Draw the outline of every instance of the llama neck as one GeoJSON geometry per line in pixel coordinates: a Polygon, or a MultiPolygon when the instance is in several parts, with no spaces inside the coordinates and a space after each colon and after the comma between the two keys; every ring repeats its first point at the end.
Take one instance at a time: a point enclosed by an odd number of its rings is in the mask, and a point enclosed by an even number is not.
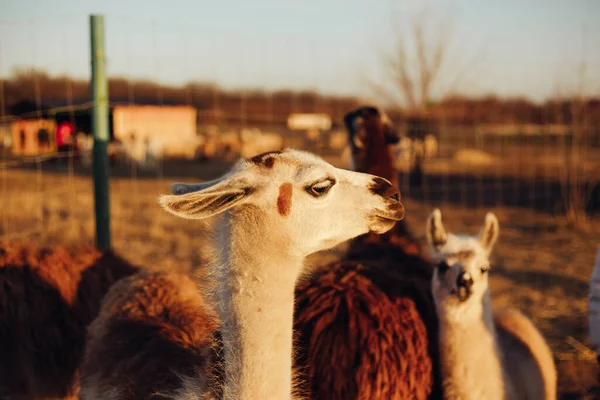
{"type": "Polygon", "coordinates": [[[506,385],[503,373],[501,354],[493,321],[489,294],[485,294],[483,302],[470,304],[469,310],[463,313],[456,309],[444,309],[438,306],[439,326],[440,360],[442,369],[445,398],[468,400],[482,399],[499,400],[508,398],[509,389],[506,385]]]}
{"type": "MultiPolygon", "coordinates": [[[[379,131],[380,127],[376,125],[369,125],[367,136],[368,140],[364,152],[361,152],[353,161],[354,168],[358,171],[382,177],[390,181],[393,186],[400,187],[399,183],[398,172],[395,166],[392,148],[385,140],[384,135],[379,131]]],[[[397,222],[391,230],[381,235],[370,234],[369,237],[361,237],[354,241],[349,247],[357,247],[361,246],[366,242],[370,242],[374,238],[380,243],[383,241],[394,244],[412,254],[417,254],[421,253],[421,248],[419,243],[412,235],[407,227],[406,220],[402,220],[397,222]]],[[[363,251],[360,248],[356,251],[363,251]]]]}
{"type": "Polygon", "coordinates": [[[377,132],[369,132],[367,137],[369,138],[364,155],[363,169],[362,167],[360,172],[365,172],[374,175],[382,177],[390,181],[394,186],[398,187],[398,175],[394,163],[391,147],[386,143],[383,135],[377,132]]]}
{"type": "Polygon", "coordinates": [[[240,214],[235,216],[227,215],[222,234],[221,259],[219,274],[219,293],[225,366],[224,400],[290,399],[292,395],[292,350],[294,291],[297,276],[302,266],[303,257],[287,250],[289,241],[275,234],[271,235],[250,218],[246,219],[248,223],[243,223],[244,216],[240,214]]]}

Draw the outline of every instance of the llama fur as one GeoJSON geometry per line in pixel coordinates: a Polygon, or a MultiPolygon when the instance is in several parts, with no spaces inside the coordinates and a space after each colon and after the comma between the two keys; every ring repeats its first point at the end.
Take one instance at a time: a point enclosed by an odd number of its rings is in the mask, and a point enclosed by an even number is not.
{"type": "MultiPolygon", "coordinates": [[[[295,324],[298,335],[300,354],[298,362],[307,369],[305,378],[310,386],[306,390],[314,399],[386,399],[427,398],[430,391],[432,370],[431,364],[426,362],[418,363],[419,360],[428,358],[427,330],[421,319],[414,302],[401,297],[390,297],[387,291],[368,278],[380,278],[384,273],[354,262],[340,262],[328,267],[312,279],[302,282],[298,287],[297,305],[298,309],[295,324]]],[[[392,277],[385,283],[391,285],[400,282],[392,277]]]]}
{"type": "Polygon", "coordinates": [[[20,242],[11,242],[0,246],[0,355],[0,395],[17,396],[25,398],[68,398],[76,395],[78,388],[77,382],[78,368],[83,356],[86,328],[97,315],[103,298],[111,286],[119,280],[136,272],[137,268],[109,251],[103,252],[91,246],[71,247],[38,247],[20,242]]]}
{"type": "Polygon", "coordinates": [[[600,365],[600,247],[598,247],[594,266],[591,275],[589,284],[588,305],[588,327],[590,345],[596,354],[597,360],[600,365]]]}
{"type": "Polygon", "coordinates": [[[82,400],[99,398],[98,394],[112,388],[118,388],[118,398],[144,399],[165,397],[176,392],[180,388],[182,376],[210,376],[213,335],[219,324],[218,318],[213,309],[202,296],[195,283],[188,275],[172,272],[142,272],[118,282],[109,292],[95,321],[90,325],[87,348],[82,366],[82,400]],[[164,361],[159,363],[151,362],[154,358],[164,361]]]}

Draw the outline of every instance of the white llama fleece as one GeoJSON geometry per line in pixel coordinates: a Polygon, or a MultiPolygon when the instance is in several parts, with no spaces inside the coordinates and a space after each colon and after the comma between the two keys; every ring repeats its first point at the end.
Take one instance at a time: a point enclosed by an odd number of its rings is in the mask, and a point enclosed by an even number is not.
{"type": "Polygon", "coordinates": [[[589,305],[588,311],[589,325],[589,337],[592,348],[596,351],[596,353],[600,358],[600,248],[599,246],[597,253],[595,265],[590,280],[589,305]]]}

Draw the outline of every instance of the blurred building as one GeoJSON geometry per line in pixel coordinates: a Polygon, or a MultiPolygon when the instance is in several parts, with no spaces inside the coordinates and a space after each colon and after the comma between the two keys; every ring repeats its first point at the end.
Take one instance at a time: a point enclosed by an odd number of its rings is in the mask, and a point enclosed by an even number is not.
{"type": "Polygon", "coordinates": [[[51,119],[41,119],[18,119],[13,122],[11,127],[12,145],[12,154],[20,156],[32,156],[52,153],[56,151],[56,121],[51,119]]]}
{"type": "Polygon", "coordinates": [[[198,113],[195,108],[190,106],[117,106],[112,110],[113,122],[113,136],[122,143],[129,157],[141,162],[148,152],[158,156],[187,158],[192,159],[195,154],[198,142],[196,118],[198,113]]]}

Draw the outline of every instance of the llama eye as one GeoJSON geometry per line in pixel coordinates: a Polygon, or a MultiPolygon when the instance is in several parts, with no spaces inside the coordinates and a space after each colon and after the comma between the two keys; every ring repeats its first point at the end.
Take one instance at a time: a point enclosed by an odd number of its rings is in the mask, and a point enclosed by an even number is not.
{"type": "Polygon", "coordinates": [[[484,273],[488,272],[489,268],[489,266],[485,265],[481,267],[481,272],[484,273]]]}
{"type": "Polygon", "coordinates": [[[335,183],[335,181],[328,179],[327,180],[319,182],[309,186],[306,188],[307,192],[313,196],[314,197],[320,197],[325,195],[331,188],[335,183]]]}
{"type": "Polygon", "coordinates": [[[446,272],[450,267],[449,266],[444,260],[437,265],[438,270],[442,273],[446,272]]]}

